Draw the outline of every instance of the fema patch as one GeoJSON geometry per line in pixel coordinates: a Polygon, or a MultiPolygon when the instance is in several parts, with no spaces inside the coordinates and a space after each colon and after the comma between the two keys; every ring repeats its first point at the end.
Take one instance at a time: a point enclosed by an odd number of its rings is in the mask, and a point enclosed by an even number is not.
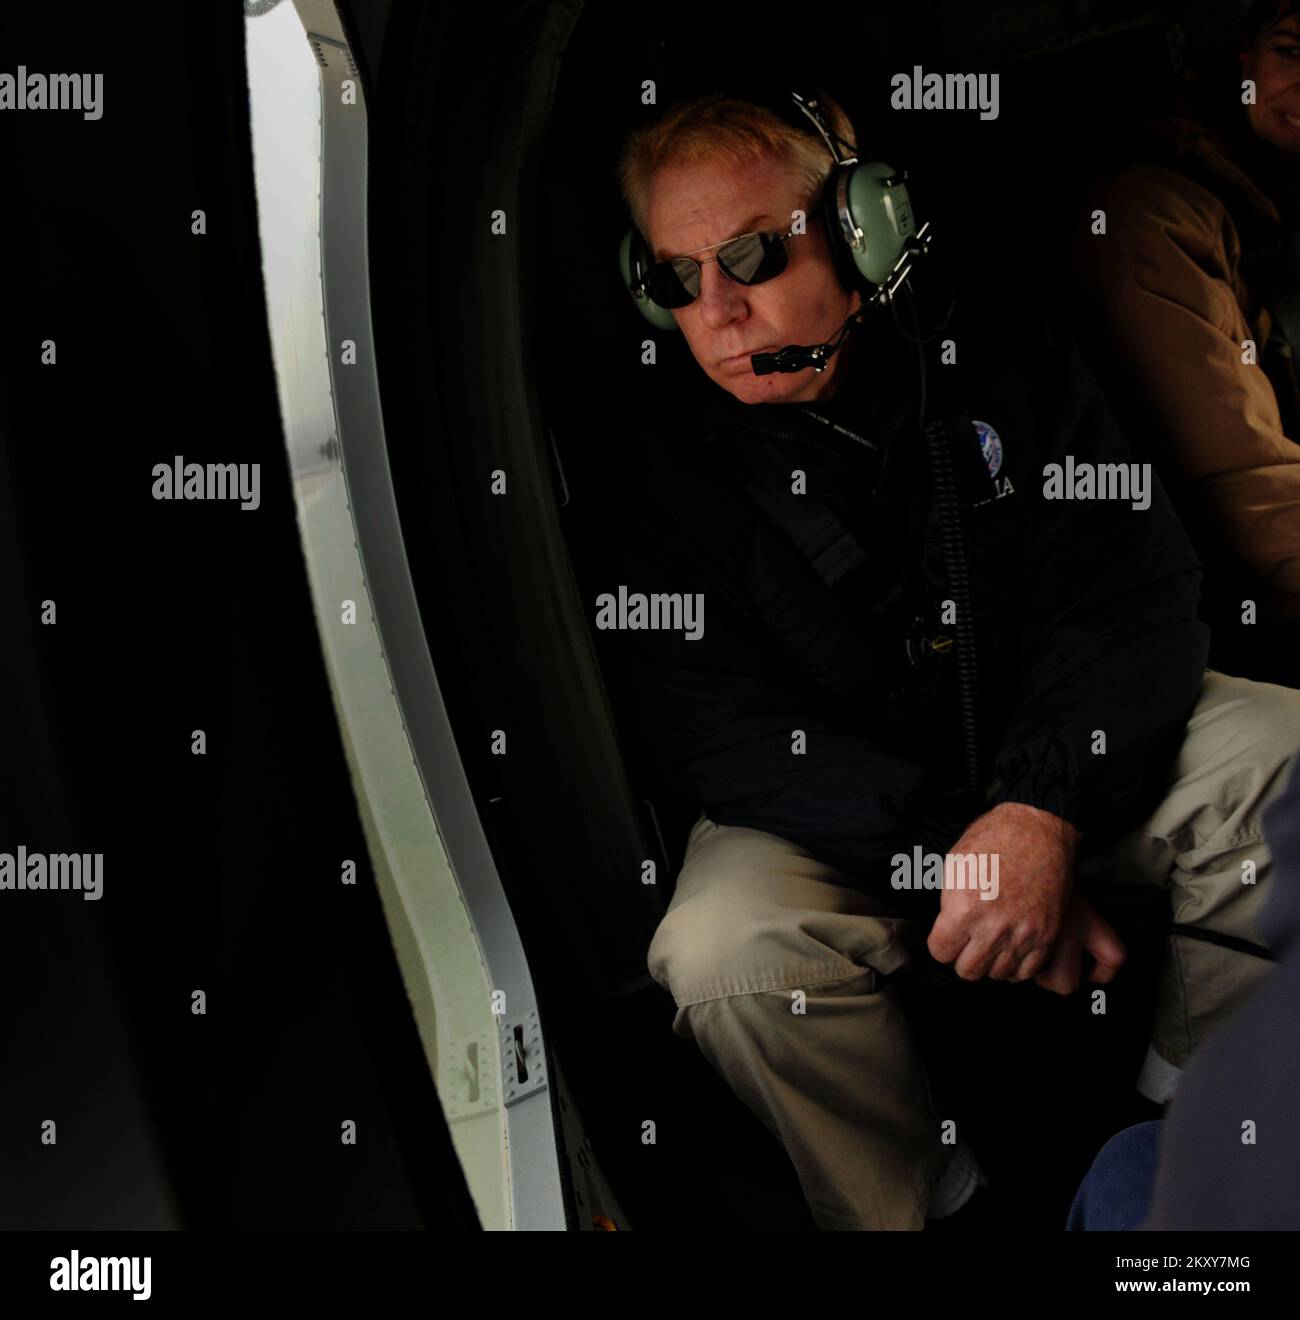
{"type": "Polygon", "coordinates": [[[985,422],[974,419],[972,423],[980,441],[981,450],[991,478],[996,477],[1001,467],[1003,459],[1003,446],[997,432],[985,422]]]}

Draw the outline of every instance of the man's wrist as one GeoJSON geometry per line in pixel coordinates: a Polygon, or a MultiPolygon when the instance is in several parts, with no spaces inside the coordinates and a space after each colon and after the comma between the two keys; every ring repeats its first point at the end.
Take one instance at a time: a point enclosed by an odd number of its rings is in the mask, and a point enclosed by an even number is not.
{"type": "Polygon", "coordinates": [[[1048,829],[1060,839],[1071,852],[1076,850],[1082,837],[1081,831],[1071,822],[1053,813],[1026,803],[1005,801],[997,804],[985,814],[992,816],[996,814],[999,818],[1029,822],[1048,829]]]}

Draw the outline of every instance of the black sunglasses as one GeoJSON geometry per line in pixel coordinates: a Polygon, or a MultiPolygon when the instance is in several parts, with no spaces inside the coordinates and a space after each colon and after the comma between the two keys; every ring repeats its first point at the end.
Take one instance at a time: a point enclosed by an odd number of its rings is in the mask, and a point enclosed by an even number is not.
{"type": "Polygon", "coordinates": [[[745,234],[716,245],[716,255],[699,261],[690,256],[682,255],[653,264],[644,273],[643,288],[652,300],[661,307],[671,309],[687,306],[700,295],[703,263],[715,260],[724,275],[743,286],[756,286],[774,278],[788,268],[787,240],[796,235],[794,227],[784,234],[765,232],[745,234]]]}

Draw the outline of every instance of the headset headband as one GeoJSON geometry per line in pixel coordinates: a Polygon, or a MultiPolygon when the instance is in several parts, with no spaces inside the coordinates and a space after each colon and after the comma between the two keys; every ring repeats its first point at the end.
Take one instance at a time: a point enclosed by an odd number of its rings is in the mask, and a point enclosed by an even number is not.
{"type": "Polygon", "coordinates": [[[807,135],[819,137],[837,165],[858,158],[858,149],[834,132],[822,106],[823,94],[820,88],[806,80],[768,80],[728,80],[716,94],[718,99],[736,99],[767,109],[789,126],[807,135]],[[847,156],[841,152],[840,145],[848,151],[847,156]]]}

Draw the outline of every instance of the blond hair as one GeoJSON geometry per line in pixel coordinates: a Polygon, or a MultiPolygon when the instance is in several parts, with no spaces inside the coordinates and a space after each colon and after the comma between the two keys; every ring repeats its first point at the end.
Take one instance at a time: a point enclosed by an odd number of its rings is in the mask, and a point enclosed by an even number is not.
{"type": "MultiPolygon", "coordinates": [[[[636,128],[626,137],[614,172],[636,228],[649,241],[647,222],[653,176],[663,165],[717,160],[734,165],[750,164],[768,155],[783,159],[799,171],[810,199],[817,197],[836,162],[810,121],[807,133],[798,130],[770,109],[721,93],[713,93],[675,104],[652,123],[636,128]]],[[[836,137],[855,142],[854,128],[842,108],[827,95],[818,93],[818,108],[836,137]]],[[[837,142],[842,155],[847,150],[837,142]]]]}

